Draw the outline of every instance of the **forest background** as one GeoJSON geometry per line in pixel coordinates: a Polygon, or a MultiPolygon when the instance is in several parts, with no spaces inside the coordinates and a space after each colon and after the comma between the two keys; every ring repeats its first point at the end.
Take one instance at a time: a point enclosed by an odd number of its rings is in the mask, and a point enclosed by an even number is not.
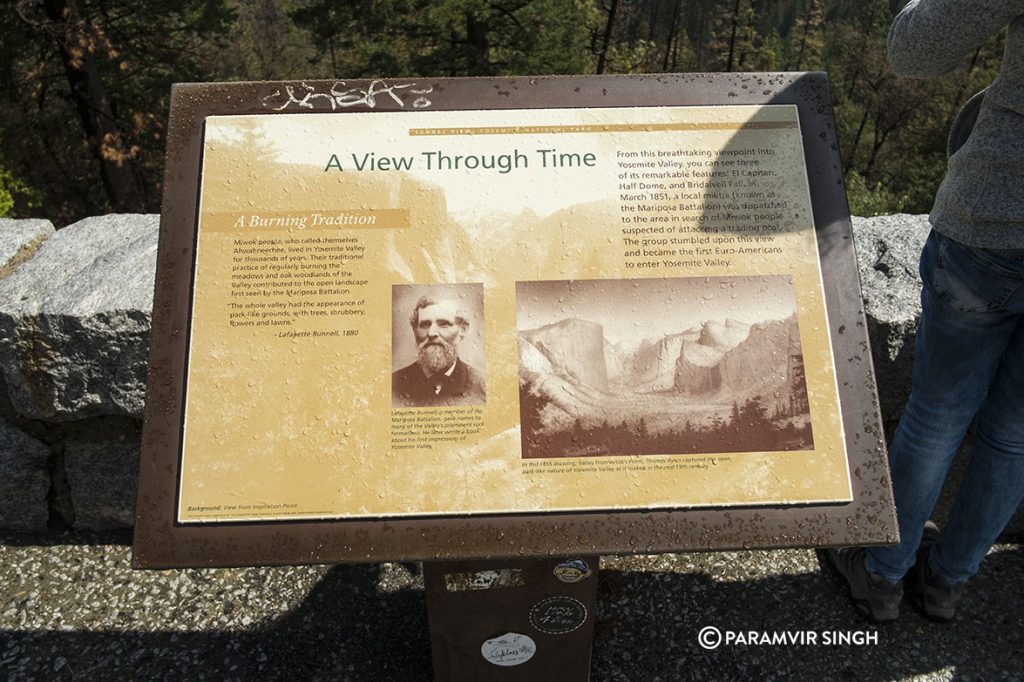
{"type": "Polygon", "coordinates": [[[0,30],[0,217],[45,217],[59,227],[87,216],[112,212],[159,212],[170,87],[172,82],[625,73],[773,71],[828,71],[852,214],[927,213],[945,168],[948,127],[965,101],[995,78],[1004,39],[998,36],[965,57],[959,69],[940,80],[920,81],[895,78],[886,63],[886,37],[891,19],[904,3],[897,0],[250,0],[2,0],[7,6],[0,30]]]}

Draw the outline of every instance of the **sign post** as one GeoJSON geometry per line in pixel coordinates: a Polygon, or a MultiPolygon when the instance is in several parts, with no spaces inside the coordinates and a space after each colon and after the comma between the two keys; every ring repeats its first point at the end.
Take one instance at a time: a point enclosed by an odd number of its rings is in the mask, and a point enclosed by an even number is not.
{"type": "Polygon", "coordinates": [[[532,680],[544,678],[572,681],[589,679],[597,590],[598,556],[564,559],[524,559],[457,562],[424,562],[424,577],[435,681],[456,682],[464,680],[532,680]]]}
{"type": "MultiPolygon", "coordinates": [[[[428,597],[437,637],[459,615],[443,606],[476,599],[519,600],[538,583],[461,591],[448,578],[557,569],[539,562],[505,562],[505,558],[569,556],[596,571],[599,554],[889,543],[897,534],[828,90],[823,74],[692,74],[657,77],[577,77],[181,85],[174,90],[158,268],[134,564],[149,567],[395,560],[427,560],[428,597]]],[[[480,659],[502,668],[502,651],[542,650],[563,635],[543,631],[542,623],[588,614],[573,632],[592,629],[592,600],[555,594],[517,630],[476,632],[480,659]]],[[[434,639],[435,653],[456,666],[449,640],[434,639]]]]}

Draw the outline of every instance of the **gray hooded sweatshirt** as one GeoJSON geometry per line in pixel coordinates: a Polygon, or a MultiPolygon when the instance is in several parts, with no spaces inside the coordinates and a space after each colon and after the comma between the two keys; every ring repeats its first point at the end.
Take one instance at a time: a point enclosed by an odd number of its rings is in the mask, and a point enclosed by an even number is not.
{"type": "Polygon", "coordinates": [[[971,137],[950,157],[947,174],[938,191],[930,217],[934,229],[955,240],[976,247],[1003,249],[1024,249],[1024,0],[912,0],[895,19],[889,33],[888,50],[890,65],[897,75],[914,78],[929,78],[949,73],[969,54],[1005,26],[1009,26],[1000,72],[987,91],[971,137]]]}

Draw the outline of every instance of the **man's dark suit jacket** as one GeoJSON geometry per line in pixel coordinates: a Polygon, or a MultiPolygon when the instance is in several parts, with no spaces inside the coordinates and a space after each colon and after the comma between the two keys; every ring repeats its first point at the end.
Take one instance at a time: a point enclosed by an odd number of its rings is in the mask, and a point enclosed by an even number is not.
{"type": "Polygon", "coordinates": [[[482,375],[475,369],[459,358],[451,375],[437,374],[430,378],[426,377],[418,362],[392,373],[392,394],[394,406],[409,407],[478,405],[485,403],[485,389],[482,375]],[[437,383],[441,386],[440,393],[435,390],[437,383]]]}

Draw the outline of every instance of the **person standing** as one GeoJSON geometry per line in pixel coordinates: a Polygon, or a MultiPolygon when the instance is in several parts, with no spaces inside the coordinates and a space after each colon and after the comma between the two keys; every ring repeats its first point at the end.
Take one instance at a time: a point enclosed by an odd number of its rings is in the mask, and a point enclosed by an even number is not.
{"type": "Polygon", "coordinates": [[[897,619],[904,588],[927,617],[941,621],[953,619],[965,585],[1024,498],[1024,0],[912,0],[895,18],[889,33],[889,60],[896,75],[923,79],[947,73],[984,41],[1009,26],[999,75],[987,89],[971,136],[949,159],[948,169],[929,217],[932,227],[921,256],[922,312],[917,335],[911,394],[888,452],[900,537],[896,546],[824,550],[818,555],[843,581],[857,609],[874,622],[897,619]],[[941,530],[929,521],[951,463],[972,421],[975,426],[970,462],[945,526],[941,530]]]}

